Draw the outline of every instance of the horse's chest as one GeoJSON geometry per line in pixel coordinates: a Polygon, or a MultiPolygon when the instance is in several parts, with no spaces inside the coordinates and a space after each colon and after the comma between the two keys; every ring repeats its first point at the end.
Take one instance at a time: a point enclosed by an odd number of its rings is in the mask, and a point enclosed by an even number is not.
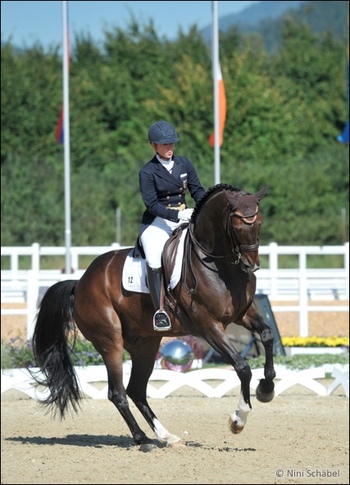
{"type": "Polygon", "coordinates": [[[204,310],[204,313],[215,315],[218,319],[223,320],[228,319],[230,322],[234,317],[234,316],[241,313],[243,307],[247,306],[247,296],[245,291],[234,291],[234,289],[228,285],[226,285],[221,281],[214,284],[207,284],[203,290],[198,291],[196,299],[195,297],[199,312],[204,310]]]}

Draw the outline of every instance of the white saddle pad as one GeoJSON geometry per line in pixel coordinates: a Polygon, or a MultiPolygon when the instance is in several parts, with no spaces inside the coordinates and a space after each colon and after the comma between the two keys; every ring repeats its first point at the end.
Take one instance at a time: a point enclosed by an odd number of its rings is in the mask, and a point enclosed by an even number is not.
{"type": "MultiPolygon", "coordinates": [[[[129,291],[144,293],[149,293],[146,282],[147,275],[146,266],[146,261],[141,257],[133,257],[133,248],[129,253],[125,261],[122,277],[122,283],[124,288],[129,291]]],[[[177,250],[177,254],[176,254],[174,270],[169,283],[168,288],[171,289],[175,288],[180,279],[182,262],[183,256],[185,235],[186,235],[188,229],[187,228],[183,230],[177,250]]]]}

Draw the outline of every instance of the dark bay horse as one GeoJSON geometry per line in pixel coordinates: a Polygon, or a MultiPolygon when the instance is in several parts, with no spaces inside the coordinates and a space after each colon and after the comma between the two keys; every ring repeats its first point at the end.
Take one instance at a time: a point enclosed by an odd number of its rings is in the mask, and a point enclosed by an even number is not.
{"type": "Polygon", "coordinates": [[[233,366],[241,382],[241,388],[238,409],[231,414],[228,423],[233,434],[243,431],[251,407],[250,394],[251,368],[234,347],[225,331],[226,327],[233,322],[259,334],[265,349],[264,377],[256,388],[256,398],[262,402],[270,402],[274,397],[273,334],[256,309],[253,298],[256,290],[256,277],[254,273],[259,267],[259,235],[262,218],[258,203],[266,195],[267,186],[254,195],[226,184],[218,184],[207,191],[195,208],[185,237],[183,266],[180,282],[172,289],[166,288],[165,307],[172,320],[172,331],[161,332],[153,330],[152,319],[154,312],[150,294],[126,291],[122,284],[122,270],[131,248],[111,251],[101,255],[92,262],[80,280],[69,280],[58,282],[49,288],[43,298],[38,312],[33,339],[34,355],[44,377],[35,376],[36,381],[49,388],[49,396],[43,403],[64,417],[70,404],[76,412],[81,394],[70,355],[74,345],[74,330],[79,329],[101,355],[108,372],[108,398],[117,408],[130,430],[134,441],[144,452],[159,445],[142,431],[130,410],[127,396],[133,401],[160,442],[170,445],[181,439],[171,434],[161,424],[147,402],[146,391],[162,337],[191,335],[203,338],[233,366]],[[123,347],[129,352],[132,363],[130,379],[126,391],[123,385],[123,347]]]}

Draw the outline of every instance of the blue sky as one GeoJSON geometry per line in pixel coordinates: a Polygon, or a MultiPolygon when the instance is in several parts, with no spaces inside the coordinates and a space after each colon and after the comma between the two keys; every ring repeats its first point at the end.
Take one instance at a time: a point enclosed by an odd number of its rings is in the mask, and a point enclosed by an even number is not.
{"type": "MultiPolygon", "coordinates": [[[[102,41],[104,28],[110,29],[116,26],[123,28],[129,24],[132,14],[140,25],[148,24],[149,18],[153,20],[155,28],[159,31],[159,35],[174,39],[180,26],[185,35],[191,26],[196,24],[200,30],[211,24],[212,6],[212,1],[68,1],[69,27],[71,37],[74,41],[75,34],[89,33],[95,41],[102,41]]],[[[18,47],[30,46],[38,41],[46,48],[52,45],[60,45],[62,41],[62,1],[1,1],[1,27],[2,41],[10,41],[18,47]]],[[[238,12],[257,1],[218,1],[218,17],[238,12]]]]}

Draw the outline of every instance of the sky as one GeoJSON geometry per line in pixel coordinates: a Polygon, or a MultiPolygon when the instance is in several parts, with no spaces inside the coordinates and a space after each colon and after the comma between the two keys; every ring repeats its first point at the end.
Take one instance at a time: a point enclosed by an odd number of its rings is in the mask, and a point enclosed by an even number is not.
{"type": "MultiPolygon", "coordinates": [[[[141,26],[147,24],[151,18],[160,37],[166,36],[170,40],[175,40],[180,26],[184,34],[187,34],[191,26],[196,25],[200,30],[210,25],[212,20],[212,1],[68,1],[69,32],[74,43],[75,34],[89,34],[96,42],[102,42],[104,38],[104,29],[110,30],[115,26],[123,28],[130,24],[132,15],[141,26]]],[[[25,1],[1,1],[1,31],[2,41],[9,41],[17,47],[29,47],[38,41],[45,48],[62,44],[62,1],[25,1]]],[[[218,17],[239,12],[251,5],[260,1],[225,1],[217,1],[218,9],[218,17]]]]}

